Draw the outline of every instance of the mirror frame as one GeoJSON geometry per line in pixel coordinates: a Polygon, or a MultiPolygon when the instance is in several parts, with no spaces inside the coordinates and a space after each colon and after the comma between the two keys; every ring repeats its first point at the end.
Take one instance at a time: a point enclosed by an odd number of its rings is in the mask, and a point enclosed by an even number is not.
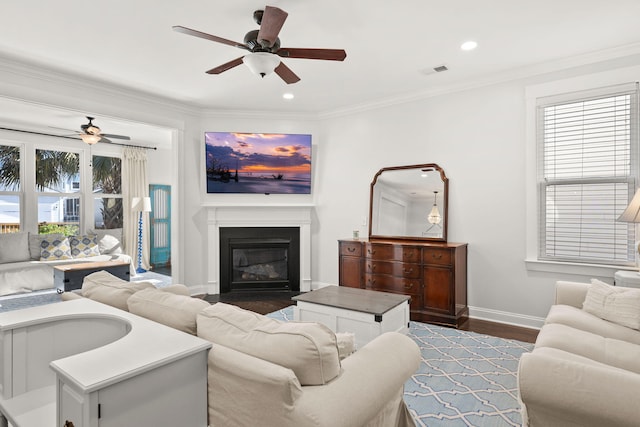
{"type": "Polygon", "coordinates": [[[433,162],[428,164],[424,164],[390,167],[386,167],[379,170],[374,177],[370,185],[369,223],[368,229],[369,240],[393,240],[428,241],[447,242],[448,216],[448,180],[443,169],[438,165],[433,162]],[[374,187],[380,175],[384,172],[413,169],[425,169],[431,168],[439,172],[444,188],[444,192],[442,204],[443,208],[443,228],[442,237],[438,238],[417,236],[392,236],[376,235],[372,234],[373,216],[374,187]]]}

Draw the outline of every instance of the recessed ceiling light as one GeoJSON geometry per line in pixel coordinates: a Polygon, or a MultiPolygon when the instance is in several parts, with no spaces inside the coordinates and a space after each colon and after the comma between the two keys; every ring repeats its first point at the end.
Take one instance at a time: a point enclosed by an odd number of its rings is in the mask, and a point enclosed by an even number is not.
{"type": "Polygon", "coordinates": [[[284,95],[283,93],[283,98],[287,100],[290,100],[294,98],[294,95],[291,93],[285,93],[284,95]]]}
{"type": "Polygon", "coordinates": [[[469,51],[474,49],[478,46],[477,42],[471,40],[463,43],[460,47],[462,50],[469,51]]]}

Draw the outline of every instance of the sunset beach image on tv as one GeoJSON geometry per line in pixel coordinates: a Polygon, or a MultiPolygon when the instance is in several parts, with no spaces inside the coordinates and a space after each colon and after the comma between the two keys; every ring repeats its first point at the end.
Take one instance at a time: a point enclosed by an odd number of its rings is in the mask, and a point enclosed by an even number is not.
{"type": "Polygon", "coordinates": [[[207,193],[250,193],[273,194],[311,194],[311,135],[307,134],[245,133],[223,132],[205,132],[206,177],[207,193]]]}

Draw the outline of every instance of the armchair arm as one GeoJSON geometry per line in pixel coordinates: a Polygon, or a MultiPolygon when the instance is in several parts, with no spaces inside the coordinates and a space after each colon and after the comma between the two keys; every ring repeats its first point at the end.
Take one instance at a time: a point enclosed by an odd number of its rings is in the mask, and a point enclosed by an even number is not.
{"type": "Polygon", "coordinates": [[[555,295],[555,304],[560,304],[573,306],[577,308],[582,308],[582,305],[586,297],[587,292],[591,284],[586,283],[563,281],[557,281],[555,287],[556,292],[555,295]]]}
{"type": "Polygon", "coordinates": [[[628,427],[636,426],[640,417],[640,407],[637,403],[637,392],[640,388],[640,375],[587,360],[583,362],[576,360],[577,356],[572,360],[557,356],[566,353],[556,349],[537,349],[533,352],[523,354],[520,361],[518,376],[520,396],[528,414],[530,427],[572,426],[591,427],[609,426],[628,427]]]}
{"type": "MultiPolygon", "coordinates": [[[[342,362],[343,371],[340,376],[324,386],[309,386],[303,388],[303,394],[298,401],[296,413],[299,425],[360,427],[375,418],[382,409],[395,399],[404,408],[401,392],[405,383],[418,369],[421,359],[419,348],[411,338],[396,332],[388,332],[376,338],[342,362]]],[[[392,418],[381,425],[395,425],[396,418],[392,418]]]]}
{"type": "Polygon", "coordinates": [[[209,423],[212,427],[264,425],[272,426],[296,426],[291,422],[287,422],[296,400],[302,393],[301,386],[292,370],[215,343],[208,355],[208,405],[209,423]]]}

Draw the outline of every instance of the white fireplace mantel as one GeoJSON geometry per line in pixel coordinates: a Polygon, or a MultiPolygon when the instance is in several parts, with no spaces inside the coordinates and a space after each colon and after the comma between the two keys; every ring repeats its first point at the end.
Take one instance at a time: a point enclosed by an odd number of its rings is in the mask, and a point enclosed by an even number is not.
{"type": "Polygon", "coordinates": [[[208,251],[203,260],[208,265],[207,294],[220,294],[220,227],[300,227],[300,292],[306,292],[311,290],[311,230],[312,206],[243,206],[207,206],[207,243],[208,251]]]}

